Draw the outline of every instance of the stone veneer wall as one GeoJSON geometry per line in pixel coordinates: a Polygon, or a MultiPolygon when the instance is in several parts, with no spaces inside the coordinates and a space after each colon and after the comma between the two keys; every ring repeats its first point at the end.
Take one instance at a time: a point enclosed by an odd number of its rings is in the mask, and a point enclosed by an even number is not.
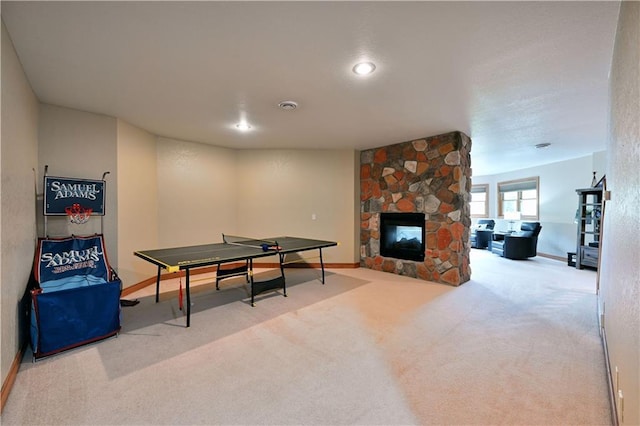
{"type": "Polygon", "coordinates": [[[470,164],[471,138],[461,132],[453,132],[445,134],[369,150],[361,151],[360,173],[361,195],[361,266],[369,268],[457,286],[470,280],[469,249],[471,169],[470,164]],[[412,212],[425,213],[426,226],[425,261],[421,262],[384,257],[380,256],[380,216],[381,212],[412,212]]]}

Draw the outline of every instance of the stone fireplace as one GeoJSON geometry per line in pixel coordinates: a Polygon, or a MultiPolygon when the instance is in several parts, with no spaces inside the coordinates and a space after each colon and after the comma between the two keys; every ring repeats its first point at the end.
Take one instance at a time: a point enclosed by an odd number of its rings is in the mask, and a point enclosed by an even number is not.
{"type": "Polygon", "coordinates": [[[361,198],[361,266],[369,268],[457,286],[470,279],[469,256],[469,228],[471,224],[469,206],[471,183],[470,155],[471,139],[459,131],[369,150],[361,152],[360,170],[361,198]],[[418,232],[424,232],[420,256],[400,256],[398,251],[389,251],[389,243],[383,239],[383,232],[402,249],[414,245],[413,238],[420,240],[418,232]],[[411,218],[414,222],[416,217],[424,217],[424,231],[406,228],[400,228],[404,233],[405,242],[398,235],[398,226],[415,226],[414,224],[400,225],[393,221],[402,217],[397,213],[414,214],[411,218]],[[392,217],[391,222],[387,222],[387,217],[392,217]]]}

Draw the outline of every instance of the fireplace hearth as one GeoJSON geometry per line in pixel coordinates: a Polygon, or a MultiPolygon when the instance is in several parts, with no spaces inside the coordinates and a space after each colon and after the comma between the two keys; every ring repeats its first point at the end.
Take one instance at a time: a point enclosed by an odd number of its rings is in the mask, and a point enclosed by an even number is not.
{"type": "Polygon", "coordinates": [[[415,261],[424,261],[425,257],[425,214],[421,213],[380,213],[380,253],[382,256],[415,261]]]}

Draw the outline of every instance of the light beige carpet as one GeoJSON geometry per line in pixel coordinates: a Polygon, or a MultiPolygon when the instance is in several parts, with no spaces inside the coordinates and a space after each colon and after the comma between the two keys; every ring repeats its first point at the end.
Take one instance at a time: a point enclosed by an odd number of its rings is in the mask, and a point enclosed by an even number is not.
{"type": "MultiPolygon", "coordinates": [[[[154,303],[151,288],[127,297],[141,299],[139,306],[123,308],[123,328],[121,336],[33,363],[27,354],[1,419],[3,425],[138,424],[379,424],[448,424],[597,425],[610,423],[604,360],[596,319],[595,272],[574,270],[563,263],[538,257],[527,261],[511,261],[476,249],[472,253],[472,281],[456,288],[365,269],[329,271],[324,287],[318,280],[319,271],[299,269],[287,270],[288,298],[277,292],[259,296],[256,307],[251,308],[243,279],[227,280],[219,293],[205,280],[194,290],[191,328],[184,328],[184,317],[177,308],[176,283],[163,283],[164,294],[159,305],[154,303]]],[[[272,272],[264,270],[257,275],[268,276],[272,272]]]]}

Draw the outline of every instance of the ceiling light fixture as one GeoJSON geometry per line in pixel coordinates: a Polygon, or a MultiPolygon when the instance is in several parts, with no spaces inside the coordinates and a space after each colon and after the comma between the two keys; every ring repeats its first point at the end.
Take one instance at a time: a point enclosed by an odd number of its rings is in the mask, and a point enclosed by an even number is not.
{"type": "Polygon", "coordinates": [[[535,148],[539,149],[543,149],[548,147],[552,144],[550,143],[540,143],[535,145],[535,148]]]}
{"type": "Polygon", "coordinates": [[[251,127],[248,123],[244,122],[239,122],[241,123],[236,124],[236,128],[241,131],[247,131],[251,129],[251,127]]]}
{"type": "Polygon", "coordinates": [[[375,64],[371,62],[362,62],[357,64],[352,68],[353,72],[359,75],[368,75],[372,73],[376,68],[375,64]]]}
{"type": "Polygon", "coordinates": [[[278,105],[281,109],[286,110],[293,110],[297,108],[298,106],[298,104],[296,102],[292,101],[283,101],[278,104],[278,105]]]}

